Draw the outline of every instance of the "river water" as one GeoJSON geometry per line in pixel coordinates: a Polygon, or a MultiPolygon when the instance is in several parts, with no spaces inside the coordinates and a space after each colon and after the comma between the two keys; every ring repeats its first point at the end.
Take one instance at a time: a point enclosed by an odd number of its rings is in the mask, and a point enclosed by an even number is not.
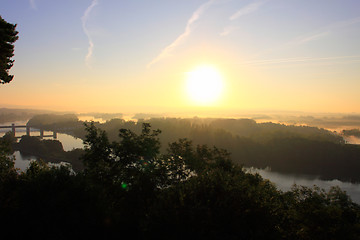
{"type": "MultiPolygon", "coordinates": [[[[65,151],[69,151],[75,148],[83,148],[84,146],[83,141],[70,135],[59,133],[57,133],[57,139],[55,140],[59,140],[62,144],[65,151]]],[[[31,160],[32,161],[33,161],[37,159],[37,157],[31,155],[27,155],[23,154],[18,151],[14,151],[15,163],[15,168],[17,168],[21,171],[25,171],[29,165],[31,160]]],[[[16,132],[15,136],[17,137],[21,137],[22,135],[26,135],[26,129],[24,128],[16,128],[16,132]]],[[[22,121],[18,121],[18,122],[4,123],[0,124],[2,126],[11,126],[12,123],[16,125],[26,125],[27,122],[22,121]]],[[[40,132],[36,129],[31,128],[31,132],[30,135],[33,136],[39,136],[40,132]]],[[[10,129],[0,129],[0,137],[1,137],[7,132],[12,130],[10,129]]],[[[44,135],[52,135],[53,133],[54,132],[48,131],[44,131],[44,135]]],[[[54,139],[51,137],[46,137],[43,139],[54,139]]]]}
{"type": "Polygon", "coordinates": [[[354,202],[360,204],[360,184],[355,184],[348,182],[344,182],[337,180],[322,180],[318,178],[313,176],[309,176],[293,174],[286,174],[275,172],[270,171],[272,170],[266,169],[246,168],[245,171],[252,173],[257,173],[265,179],[269,180],[274,183],[279,190],[286,191],[290,190],[294,184],[308,187],[312,187],[315,185],[328,191],[332,186],[338,186],[349,195],[354,202]]]}
{"type": "MultiPolygon", "coordinates": [[[[289,191],[294,184],[310,187],[316,185],[326,190],[329,190],[331,186],[339,186],[342,190],[346,191],[353,201],[360,204],[360,184],[355,184],[347,182],[343,182],[338,180],[325,181],[315,177],[291,174],[284,174],[270,171],[269,169],[262,169],[248,168],[247,171],[254,173],[259,173],[264,179],[268,179],[275,184],[277,188],[283,191],[289,191]]],[[[65,151],[69,151],[75,148],[83,148],[84,145],[82,140],[66,134],[57,133],[57,138],[62,144],[65,151]]],[[[15,151],[14,155],[16,160],[15,161],[15,167],[24,172],[29,165],[30,161],[37,159],[33,156],[22,155],[19,151],[15,151]]],[[[351,138],[347,138],[348,143],[355,144],[360,144],[360,139],[353,137],[351,138]]],[[[20,136],[26,134],[25,129],[21,130],[16,129],[17,133],[16,136],[20,136]]],[[[0,138],[9,130],[0,129],[0,138]]],[[[40,135],[35,129],[31,134],[33,136],[40,135]]],[[[17,122],[16,125],[24,125],[27,123],[21,122],[17,122]]],[[[45,135],[51,135],[53,132],[44,132],[45,135]]],[[[11,125],[11,123],[4,123],[3,126],[7,125],[11,125]]]]}
{"type": "MultiPolygon", "coordinates": [[[[55,140],[59,140],[62,143],[64,151],[70,151],[74,149],[75,148],[83,148],[84,146],[83,142],[82,140],[78,138],[73,138],[75,137],[66,134],[58,133],[57,134],[57,139],[55,140]]],[[[25,171],[29,165],[31,160],[32,161],[37,159],[37,157],[30,155],[25,155],[21,153],[19,152],[21,151],[16,151],[14,152],[15,162],[15,168],[21,169],[19,170],[21,171],[25,171]]],[[[45,131],[43,135],[50,135],[53,133],[45,131]]],[[[51,138],[43,138],[46,139],[53,139],[51,138]]],[[[33,136],[37,136],[34,133],[33,136]]],[[[0,136],[1,138],[1,134],[0,132],[0,136]]]]}

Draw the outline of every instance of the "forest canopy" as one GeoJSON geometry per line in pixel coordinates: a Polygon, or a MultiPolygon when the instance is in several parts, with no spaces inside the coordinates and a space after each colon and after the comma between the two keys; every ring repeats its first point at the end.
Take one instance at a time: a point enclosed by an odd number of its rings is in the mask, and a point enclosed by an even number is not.
{"type": "MultiPolygon", "coordinates": [[[[288,125],[272,123],[258,123],[254,120],[250,119],[188,118],[152,118],[147,120],[129,121],[122,119],[113,119],[103,123],[95,122],[94,125],[106,132],[110,142],[115,141],[118,137],[118,129],[122,128],[127,129],[139,134],[143,123],[150,123],[154,128],[162,130],[159,140],[161,144],[160,152],[165,154],[167,144],[185,138],[190,140],[195,144],[214,146],[224,149],[231,153],[232,162],[247,167],[265,168],[269,167],[274,171],[285,173],[300,174],[318,176],[323,179],[338,179],[344,181],[359,182],[360,163],[358,159],[360,155],[360,147],[356,145],[346,144],[342,136],[327,130],[315,127],[288,125]]],[[[48,130],[55,130],[73,135],[80,138],[85,139],[84,122],[80,121],[73,116],[69,118],[64,115],[40,115],[31,119],[28,123],[31,126],[44,128],[48,130]]]]}

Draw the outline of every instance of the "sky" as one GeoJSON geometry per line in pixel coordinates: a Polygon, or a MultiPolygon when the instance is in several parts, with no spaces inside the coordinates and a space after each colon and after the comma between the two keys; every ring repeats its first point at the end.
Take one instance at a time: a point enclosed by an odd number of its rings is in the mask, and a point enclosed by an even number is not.
{"type": "Polygon", "coordinates": [[[230,113],[248,110],[268,110],[320,112],[360,113],[360,0],[318,0],[314,1],[294,0],[104,0],[0,0],[0,14],[6,21],[17,24],[19,39],[15,44],[15,63],[10,72],[15,76],[11,83],[0,86],[0,107],[45,109],[84,112],[94,111],[105,112],[200,112],[230,113]],[[221,75],[221,93],[216,99],[206,104],[196,102],[188,95],[187,82],[189,74],[201,66],[208,66],[221,75]]]}

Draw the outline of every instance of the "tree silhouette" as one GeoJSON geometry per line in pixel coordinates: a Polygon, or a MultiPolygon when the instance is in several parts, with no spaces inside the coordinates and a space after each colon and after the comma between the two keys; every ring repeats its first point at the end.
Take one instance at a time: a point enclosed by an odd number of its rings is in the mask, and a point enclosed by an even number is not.
{"type": "Polygon", "coordinates": [[[13,66],[14,60],[10,59],[14,56],[14,43],[18,38],[17,34],[19,33],[15,30],[17,25],[16,24],[12,24],[7,22],[0,16],[0,83],[3,84],[8,83],[13,80],[13,75],[9,75],[9,71],[12,66],[13,66]]]}
{"type": "Polygon", "coordinates": [[[50,166],[41,161],[32,162],[26,172],[17,173],[10,159],[6,159],[0,155],[0,223],[4,235],[16,232],[18,236],[28,237],[33,235],[41,239],[94,238],[117,239],[125,233],[135,239],[185,239],[190,237],[201,239],[360,239],[360,206],[352,201],[349,196],[338,188],[332,188],[327,192],[317,187],[309,188],[296,186],[289,192],[278,191],[272,183],[259,176],[244,172],[241,166],[232,162],[228,152],[220,148],[196,145],[184,138],[169,144],[165,155],[160,152],[159,130],[152,130],[149,123],[143,123],[141,131],[137,133],[125,128],[119,129],[117,141],[110,142],[105,131],[99,128],[93,122],[86,125],[87,136],[85,153],[82,158],[85,165],[84,171],[75,173],[67,166],[50,166]],[[18,230],[19,223],[26,223],[21,226],[22,232],[18,230]]]}

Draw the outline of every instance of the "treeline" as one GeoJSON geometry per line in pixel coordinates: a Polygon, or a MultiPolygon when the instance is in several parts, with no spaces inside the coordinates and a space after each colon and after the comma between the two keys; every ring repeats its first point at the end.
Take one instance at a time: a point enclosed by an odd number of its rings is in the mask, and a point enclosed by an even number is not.
{"type": "Polygon", "coordinates": [[[79,128],[79,127],[83,128],[83,126],[82,122],[78,120],[78,117],[74,114],[44,114],[40,114],[42,115],[37,115],[32,118],[28,121],[27,125],[33,127],[37,127],[42,128],[46,130],[51,130],[62,129],[66,130],[68,129],[79,128]]]}
{"type": "Polygon", "coordinates": [[[278,114],[271,114],[272,116],[263,117],[270,120],[274,119],[279,121],[288,123],[293,124],[302,124],[316,126],[331,129],[335,129],[352,127],[356,126],[356,127],[360,126],[360,114],[340,114],[336,113],[330,114],[326,114],[304,115],[298,115],[301,113],[292,113],[284,114],[286,113],[278,114]]]}
{"type": "Polygon", "coordinates": [[[125,236],[135,239],[182,239],[191,237],[198,239],[360,239],[360,206],[352,202],[346,193],[337,188],[332,188],[327,192],[317,188],[295,187],[290,192],[282,192],[276,189],[272,183],[263,179],[257,174],[253,175],[244,172],[242,168],[230,161],[230,154],[223,149],[201,145],[196,146],[189,140],[181,139],[169,144],[165,153],[160,153],[160,131],[151,129],[149,124],[143,124],[139,134],[127,129],[117,130],[119,137],[111,143],[106,132],[97,128],[92,123],[86,126],[86,148],[82,160],[86,169],[76,174],[65,167],[50,167],[41,162],[32,162],[27,172],[17,173],[12,160],[6,155],[4,147],[0,152],[0,222],[4,236],[15,233],[19,237],[36,237],[41,239],[92,238],[116,239],[125,236]]]}
{"type": "MultiPolygon", "coordinates": [[[[209,146],[216,146],[228,150],[232,155],[232,160],[236,163],[248,167],[264,168],[269,167],[275,172],[313,175],[325,179],[338,179],[343,181],[360,182],[360,147],[356,145],[345,144],[342,137],[332,132],[314,127],[302,126],[289,126],[281,124],[267,123],[258,123],[250,119],[210,119],[194,118],[190,119],[170,118],[154,118],[147,120],[140,120],[136,122],[119,119],[113,119],[102,124],[96,122],[95,125],[107,132],[110,141],[115,141],[118,137],[118,128],[125,128],[137,133],[141,133],[141,127],[144,122],[149,122],[154,128],[161,129],[162,133],[159,138],[162,145],[160,150],[164,153],[169,142],[173,142],[180,138],[186,138],[191,140],[196,144],[205,144],[209,146]]],[[[74,118],[68,123],[73,125],[72,135],[84,139],[86,134],[83,123],[74,118]]],[[[37,124],[41,123],[46,127],[52,127],[63,126],[62,122],[56,123],[37,120],[37,124]]],[[[33,118],[29,123],[36,124],[33,118]]]]}
{"type": "Polygon", "coordinates": [[[231,137],[238,137],[250,139],[255,142],[264,143],[276,138],[290,138],[297,137],[314,140],[323,141],[327,141],[337,143],[345,143],[342,137],[324,129],[320,129],[316,127],[287,125],[271,123],[256,123],[256,121],[251,119],[223,119],[201,118],[184,119],[178,118],[153,118],[145,120],[140,120],[137,122],[127,121],[120,119],[114,119],[98,125],[100,127],[108,132],[110,139],[116,139],[116,132],[112,131],[119,127],[125,127],[133,130],[139,132],[143,122],[147,122],[156,128],[161,128],[164,135],[160,139],[164,143],[170,142],[180,137],[186,137],[191,139],[200,143],[209,141],[209,137],[215,142],[217,137],[225,139],[231,137]]]}
{"type": "MultiPolygon", "coordinates": [[[[207,118],[152,118],[144,120],[140,118],[137,122],[133,121],[126,121],[119,118],[114,118],[102,124],[96,122],[96,126],[100,127],[108,132],[110,140],[117,139],[117,131],[113,130],[125,127],[136,132],[141,132],[142,123],[146,122],[157,128],[162,129],[163,133],[160,140],[165,144],[181,137],[198,138],[202,142],[207,136],[201,137],[202,132],[212,132],[211,134],[221,134],[221,132],[235,136],[249,138],[254,141],[263,143],[275,138],[297,137],[322,141],[328,141],[336,143],[345,143],[342,137],[327,130],[315,127],[287,125],[271,123],[256,123],[256,121],[251,119],[229,119],[207,118]]],[[[75,129],[74,133],[77,137],[84,138],[85,134],[83,122],[78,120],[75,114],[58,115],[50,114],[44,114],[35,116],[29,120],[28,125],[35,127],[41,127],[50,130],[65,128],[67,127],[75,129]]]]}
{"type": "Polygon", "coordinates": [[[45,130],[51,131],[55,131],[59,133],[65,133],[76,137],[80,137],[84,138],[84,122],[78,120],[78,117],[74,114],[40,114],[42,115],[37,115],[30,119],[27,123],[28,126],[45,130]]]}
{"type": "Polygon", "coordinates": [[[121,113],[102,113],[92,112],[90,113],[82,113],[77,115],[80,116],[93,116],[95,118],[100,118],[105,121],[110,120],[114,118],[122,118],[123,116],[123,114],[121,113]]]}
{"type": "Polygon", "coordinates": [[[32,117],[33,117],[36,115],[48,113],[49,114],[53,112],[49,111],[43,110],[21,109],[14,109],[4,108],[0,108],[0,124],[5,123],[20,121],[26,121],[32,117]]]}
{"type": "Polygon", "coordinates": [[[360,129],[352,129],[348,130],[343,130],[342,133],[343,135],[348,136],[354,136],[360,138],[360,129]]]}
{"type": "Polygon", "coordinates": [[[26,113],[18,114],[13,113],[5,114],[1,114],[0,112],[0,124],[11,122],[20,121],[25,121],[32,117],[34,115],[26,113]]]}

